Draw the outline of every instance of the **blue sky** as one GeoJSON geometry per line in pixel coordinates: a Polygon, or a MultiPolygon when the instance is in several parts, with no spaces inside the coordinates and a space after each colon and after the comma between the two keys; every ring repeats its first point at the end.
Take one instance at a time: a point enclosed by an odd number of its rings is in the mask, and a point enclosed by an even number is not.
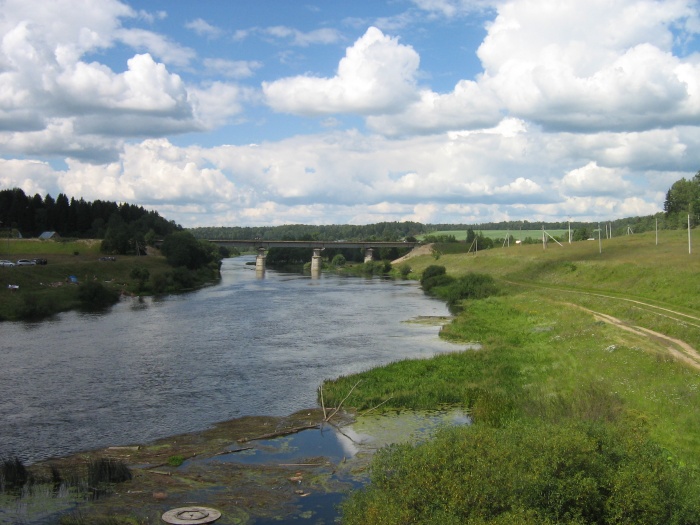
{"type": "Polygon", "coordinates": [[[700,22],[698,2],[688,0],[538,0],[236,1],[0,0],[0,188],[22,187],[25,193],[127,202],[153,209],[186,227],[286,224],[355,224],[410,220],[428,223],[474,223],[509,220],[547,221],[602,220],[660,212],[666,191],[674,181],[700,171],[700,22]]]}

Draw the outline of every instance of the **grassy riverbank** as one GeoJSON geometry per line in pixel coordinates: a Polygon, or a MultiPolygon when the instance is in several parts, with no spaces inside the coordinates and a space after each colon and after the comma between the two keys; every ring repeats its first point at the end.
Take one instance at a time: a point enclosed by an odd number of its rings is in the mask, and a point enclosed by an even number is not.
{"type": "Polygon", "coordinates": [[[103,261],[105,254],[100,253],[100,240],[48,241],[11,239],[0,242],[0,259],[10,260],[43,258],[47,260],[47,265],[0,267],[0,320],[41,319],[59,312],[82,308],[84,304],[79,295],[80,285],[87,283],[98,283],[111,293],[139,294],[150,295],[158,288],[159,293],[167,293],[195,287],[212,278],[208,270],[200,276],[195,272],[176,270],[168,265],[164,257],[156,255],[144,256],[128,256],[120,255],[103,261]]]}
{"type": "MultiPolygon", "coordinates": [[[[582,501],[580,477],[593,479],[602,506],[593,518],[573,503],[563,510],[550,502],[519,501],[513,493],[501,511],[485,506],[493,521],[481,515],[475,523],[692,523],[700,504],[678,486],[699,487],[697,477],[700,449],[700,356],[693,350],[700,347],[700,258],[688,252],[686,232],[664,232],[657,245],[654,233],[603,241],[601,254],[598,242],[581,242],[570,245],[518,246],[466,255],[425,256],[408,260],[416,275],[431,265],[443,265],[452,277],[474,272],[493,275],[501,292],[487,299],[465,303],[463,311],[440,334],[456,342],[481,342],[482,350],[443,355],[426,361],[406,361],[323,384],[324,403],[336,405],[356,386],[344,403],[362,410],[373,409],[429,408],[449,403],[467,408],[475,420],[473,428],[462,432],[494,432],[488,439],[505,439],[504,457],[493,459],[492,469],[505,471],[516,477],[524,474],[502,458],[517,451],[515,445],[504,437],[510,432],[530,437],[537,426],[552,425],[550,436],[559,435],[559,429],[584,422],[586,430],[569,428],[571,436],[581,432],[594,443],[602,443],[599,431],[615,440],[642,443],[657,452],[637,457],[638,448],[614,453],[626,458],[623,465],[638,467],[638,477],[670,465],[674,482],[665,488],[655,485],[660,509],[623,508],[610,499],[625,468],[607,456],[599,460],[613,470],[590,475],[584,466],[547,488],[535,487],[531,491],[552,491],[582,501]],[[641,509],[651,517],[642,519],[634,515],[641,509]]],[[[416,461],[412,447],[378,459],[375,465],[376,482],[368,495],[354,497],[346,508],[348,523],[380,523],[365,512],[386,518],[380,502],[394,501],[399,508],[421,508],[409,519],[425,518],[437,503],[441,490],[418,492],[397,480],[383,485],[381,469],[408,469],[405,477],[414,479],[406,462],[416,461]]],[[[455,468],[440,451],[444,441],[421,448],[422,468],[430,472],[455,468]]],[[[567,441],[562,450],[545,452],[554,463],[579,449],[567,441]]],[[[442,522],[468,522],[466,514],[443,515],[442,522]]],[[[632,487],[626,497],[636,502],[650,496],[632,487]]],[[[460,474],[442,476],[440,483],[462,485],[460,474]]],[[[453,503],[470,497],[457,491],[453,503]]],[[[482,439],[475,435],[469,438],[450,437],[451,441],[482,439]]],[[[522,469],[534,468],[532,463],[521,464],[522,469]]]]}

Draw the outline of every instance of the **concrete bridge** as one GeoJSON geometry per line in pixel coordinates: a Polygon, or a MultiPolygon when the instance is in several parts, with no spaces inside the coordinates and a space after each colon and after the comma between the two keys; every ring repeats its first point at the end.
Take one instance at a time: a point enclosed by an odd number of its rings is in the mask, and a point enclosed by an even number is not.
{"type": "Polygon", "coordinates": [[[270,248],[309,248],[313,250],[311,265],[312,274],[320,272],[321,266],[321,251],[327,248],[359,248],[365,251],[365,262],[372,260],[374,249],[383,248],[412,248],[421,243],[401,241],[396,242],[376,241],[289,241],[267,240],[228,240],[214,239],[208,241],[221,246],[232,246],[257,249],[258,253],[256,260],[256,271],[263,272],[265,267],[266,250],[270,248]]]}

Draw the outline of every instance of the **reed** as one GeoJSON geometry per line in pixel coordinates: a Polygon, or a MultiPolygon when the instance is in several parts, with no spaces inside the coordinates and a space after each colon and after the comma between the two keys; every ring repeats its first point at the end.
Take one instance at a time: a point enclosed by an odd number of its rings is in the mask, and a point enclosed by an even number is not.
{"type": "Polygon", "coordinates": [[[100,458],[98,459],[90,460],[87,465],[87,481],[90,487],[101,487],[108,484],[120,483],[132,479],[132,475],[126,464],[122,461],[109,458],[100,458]]]}
{"type": "Polygon", "coordinates": [[[0,488],[3,491],[14,491],[20,489],[32,481],[32,476],[22,462],[17,456],[12,458],[5,458],[0,463],[0,488]]]}

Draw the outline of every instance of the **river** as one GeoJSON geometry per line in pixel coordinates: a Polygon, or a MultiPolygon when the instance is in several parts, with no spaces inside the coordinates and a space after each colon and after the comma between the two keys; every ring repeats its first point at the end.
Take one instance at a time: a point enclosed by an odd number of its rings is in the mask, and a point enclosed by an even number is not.
{"type": "Polygon", "coordinates": [[[269,270],[260,279],[249,264],[251,257],[239,257],[223,261],[221,282],[196,292],[156,299],[126,299],[100,315],[70,312],[40,323],[0,322],[0,458],[17,456],[27,463],[99,447],[147,442],[161,437],[201,430],[214,423],[247,415],[284,415],[317,405],[316,391],[322,380],[350,374],[400,359],[426,357],[461,348],[437,338],[439,326],[404,322],[420,316],[449,316],[445,303],[427,297],[415,282],[325,274],[318,278],[269,270]]]}

